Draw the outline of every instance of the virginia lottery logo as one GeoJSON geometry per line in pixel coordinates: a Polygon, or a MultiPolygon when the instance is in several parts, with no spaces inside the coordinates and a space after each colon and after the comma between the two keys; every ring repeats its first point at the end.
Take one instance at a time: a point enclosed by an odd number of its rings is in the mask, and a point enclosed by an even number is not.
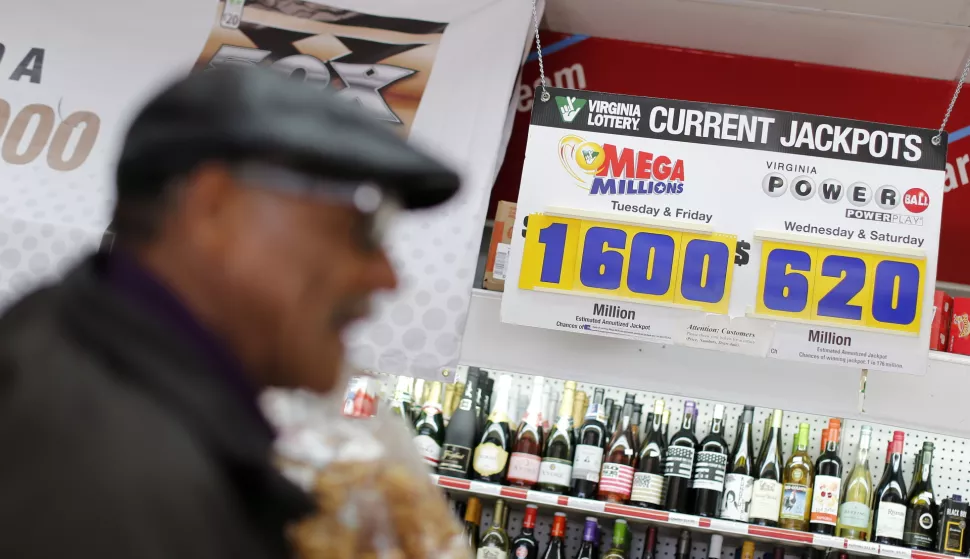
{"type": "Polygon", "coordinates": [[[573,134],[562,137],[558,145],[560,163],[577,185],[595,195],[614,195],[679,194],[683,192],[684,170],[684,161],[631,148],[593,142],[573,134]]]}
{"type": "Polygon", "coordinates": [[[587,100],[576,97],[562,96],[556,96],[556,101],[559,111],[560,116],[565,123],[572,123],[575,118],[586,104],[587,100]]]}

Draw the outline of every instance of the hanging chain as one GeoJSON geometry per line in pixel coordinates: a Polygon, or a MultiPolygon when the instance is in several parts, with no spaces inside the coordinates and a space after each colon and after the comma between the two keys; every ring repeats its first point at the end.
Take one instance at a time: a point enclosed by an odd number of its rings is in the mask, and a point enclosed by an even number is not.
{"type": "Polygon", "coordinates": [[[539,22],[537,12],[537,0],[532,0],[533,15],[535,32],[535,37],[540,75],[540,80],[542,91],[540,95],[541,101],[546,102],[550,99],[550,95],[546,88],[546,82],[539,31],[539,22]]]}
{"type": "Polygon", "coordinates": [[[970,57],[968,57],[951,100],[943,118],[938,134],[933,137],[932,140],[933,145],[938,146],[940,145],[942,139],[942,135],[958,98],[970,71],[970,57]]]}

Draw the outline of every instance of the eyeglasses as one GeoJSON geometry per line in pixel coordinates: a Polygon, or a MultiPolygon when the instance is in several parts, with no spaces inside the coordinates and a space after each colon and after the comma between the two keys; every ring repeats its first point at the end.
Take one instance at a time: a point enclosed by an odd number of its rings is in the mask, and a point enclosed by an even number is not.
{"type": "Polygon", "coordinates": [[[402,210],[399,202],[375,184],[364,182],[325,178],[297,171],[281,165],[254,161],[234,165],[231,170],[233,178],[243,184],[256,188],[270,189],[314,199],[337,205],[352,207],[364,217],[363,229],[357,237],[365,250],[377,250],[381,247],[393,218],[402,210]]]}

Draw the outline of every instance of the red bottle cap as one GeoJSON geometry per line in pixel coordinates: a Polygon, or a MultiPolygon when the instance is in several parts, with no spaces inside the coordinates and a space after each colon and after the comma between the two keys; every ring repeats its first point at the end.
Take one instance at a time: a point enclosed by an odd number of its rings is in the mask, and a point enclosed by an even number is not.
{"type": "Polygon", "coordinates": [[[525,514],[523,520],[522,524],[523,528],[534,529],[536,524],[538,509],[537,505],[529,504],[531,505],[527,505],[525,514]]]}
{"type": "Polygon", "coordinates": [[[565,538],[566,530],[566,517],[565,513],[557,512],[555,515],[551,531],[551,536],[554,537],[565,538]]]}

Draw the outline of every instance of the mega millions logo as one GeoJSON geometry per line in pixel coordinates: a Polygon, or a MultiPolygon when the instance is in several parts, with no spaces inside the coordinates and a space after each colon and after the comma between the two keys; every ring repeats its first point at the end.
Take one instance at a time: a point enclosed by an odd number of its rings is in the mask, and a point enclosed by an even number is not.
{"type": "Polygon", "coordinates": [[[561,164],[578,186],[589,191],[590,195],[648,195],[679,194],[683,192],[685,176],[684,160],[608,143],[601,144],[586,140],[578,135],[568,134],[559,141],[559,157],[561,164]]]}

